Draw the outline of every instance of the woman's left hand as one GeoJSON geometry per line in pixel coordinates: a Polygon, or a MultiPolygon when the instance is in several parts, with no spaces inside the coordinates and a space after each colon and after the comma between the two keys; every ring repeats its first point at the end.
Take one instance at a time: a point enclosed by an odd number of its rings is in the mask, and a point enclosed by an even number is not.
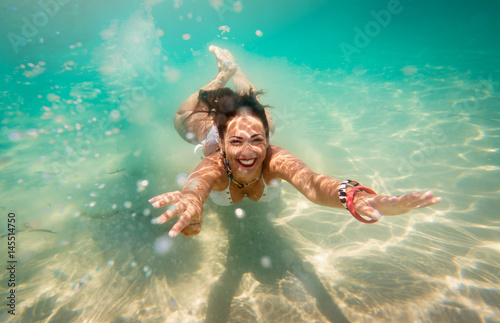
{"type": "Polygon", "coordinates": [[[407,213],[412,210],[427,207],[441,202],[442,198],[440,197],[434,197],[434,194],[431,190],[422,194],[419,192],[414,192],[406,195],[396,196],[387,196],[370,194],[365,192],[356,192],[354,198],[354,206],[356,211],[360,214],[368,217],[374,220],[380,219],[382,215],[387,216],[399,215],[407,213]]]}

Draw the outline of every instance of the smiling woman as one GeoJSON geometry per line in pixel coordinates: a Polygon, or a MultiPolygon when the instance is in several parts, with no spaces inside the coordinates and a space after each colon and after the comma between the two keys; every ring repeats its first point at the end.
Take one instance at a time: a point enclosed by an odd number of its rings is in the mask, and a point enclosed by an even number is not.
{"type": "Polygon", "coordinates": [[[206,318],[206,322],[224,322],[229,317],[232,299],[244,274],[250,272],[262,283],[271,283],[283,277],[286,272],[293,273],[302,283],[311,296],[315,297],[317,307],[328,320],[338,322],[348,322],[313,270],[307,268],[307,264],[273,229],[272,223],[263,215],[274,209],[279,215],[281,180],[289,182],[313,203],[336,208],[346,207],[357,220],[366,223],[374,223],[383,215],[394,215],[406,213],[413,209],[428,206],[439,202],[440,198],[434,198],[432,192],[421,194],[417,192],[402,196],[382,196],[354,181],[341,181],[313,172],[301,160],[282,148],[269,144],[274,125],[266,107],[260,103],[253,85],[234,62],[234,57],[226,50],[211,46],[209,50],[217,56],[219,71],[215,79],[185,101],[178,110],[175,119],[176,129],[186,141],[203,146],[205,157],[187,179],[182,192],[170,192],[154,197],[150,201],[156,209],[173,203],[173,207],[155,219],[155,223],[163,223],[178,215],[179,219],[169,232],[170,237],[174,237],[180,232],[188,237],[200,233],[204,203],[210,198],[216,204],[225,207],[219,213],[223,223],[229,227],[229,248],[224,272],[213,286],[209,296],[206,318]],[[242,215],[231,205],[241,203],[247,214],[242,215]],[[225,87],[231,77],[235,86],[235,91],[225,87]],[[273,203],[259,203],[249,206],[252,201],[273,203]],[[370,219],[362,218],[360,213],[370,219]]]}
{"type": "Polygon", "coordinates": [[[169,232],[170,237],[174,237],[180,232],[187,236],[197,235],[200,231],[204,204],[210,195],[215,203],[223,206],[239,203],[246,197],[254,201],[268,201],[279,196],[280,182],[284,180],[290,183],[313,203],[336,208],[347,208],[354,217],[363,223],[374,223],[380,219],[382,215],[398,215],[406,213],[414,209],[426,207],[440,202],[442,198],[436,198],[431,191],[422,194],[418,192],[400,196],[382,196],[354,181],[342,181],[315,173],[304,164],[301,160],[282,148],[270,145],[269,141],[274,127],[270,114],[257,98],[258,94],[229,51],[210,45],[210,51],[215,54],[218,62],[219,72],[214,80],[188,98],[179,108],[175,117],[175,126],[180,135],[187,141],[196,144],[202,144],[206,156],[188,178],[182,192],[171,192],[154,197],[150,201],[156,209],[173,203],[173,207],[158,217],[156,223],[163,223],[178,215],[179,219],[169,232]],[[224,87],[232,77],[236,92],[224,87]],[[365,219],[360,214],[370,219],[365,219]]]}

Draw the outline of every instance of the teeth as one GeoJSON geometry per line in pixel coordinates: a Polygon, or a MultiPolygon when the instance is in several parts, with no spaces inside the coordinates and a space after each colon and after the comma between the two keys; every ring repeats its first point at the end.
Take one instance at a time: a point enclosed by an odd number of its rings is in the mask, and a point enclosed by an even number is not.
{"type": "Polygon", "coordinates": [[[254,163],[255,161],[255,159],[251,159],[253,160],[239,160],[242,164],[246,165],[250,165],[254,163]]]}

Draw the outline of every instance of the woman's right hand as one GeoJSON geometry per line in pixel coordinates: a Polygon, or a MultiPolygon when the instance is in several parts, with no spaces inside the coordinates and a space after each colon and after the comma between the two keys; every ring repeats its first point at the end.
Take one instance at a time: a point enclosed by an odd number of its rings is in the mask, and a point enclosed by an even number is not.
{"type": "Polygon", "coordinates": [[[201,223],[203,211],[203,204],[195,198],[178,191],[161,194],[153,198],[148,201],[156,208],[160,208],[169,205],[174,204],[173,207],[168,210],[154,220],[155,223],[159,224],[163,224],[177,215],[179,216],[179,219],[169,232],[169,237],[174,238],[179,232],[186,236],[190,236],[197,235],[201,229],[201,223]]]}

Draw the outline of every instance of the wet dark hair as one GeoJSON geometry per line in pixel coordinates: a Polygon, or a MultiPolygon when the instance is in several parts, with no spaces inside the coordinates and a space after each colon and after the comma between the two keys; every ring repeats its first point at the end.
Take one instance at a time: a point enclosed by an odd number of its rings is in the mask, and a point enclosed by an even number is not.
{"type": "Polygon", "coordinates": [[[226,87],[215,90],[208,91],[202,90],[199,91],[198,104],[194,111],[190,114],[186,120],[194,114],[201,113],[205,113],[212,118],[218,130],[220,138],[223,138],[227,128],[228,121],[235,116],[242,110],[246,110],[250,114],[262,121],[265,131],[266,137],[269,137],[269,126],[265,111],[265,108],[270,106],[260,104],[256,96],[263,93],[260,91],[256,92],[251,88],[248,94],[241,95],[226,87]]]}

